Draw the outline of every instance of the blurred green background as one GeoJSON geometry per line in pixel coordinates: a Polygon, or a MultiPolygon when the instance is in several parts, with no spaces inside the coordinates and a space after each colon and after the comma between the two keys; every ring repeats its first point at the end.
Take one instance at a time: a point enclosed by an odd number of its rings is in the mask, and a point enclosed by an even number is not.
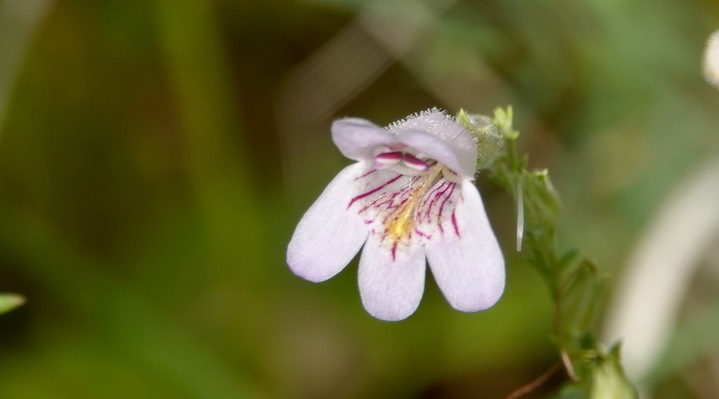
{"type": "MultiPolygon", "coordinates": [[[[719,92],[702,80],[701,58],[707,36],[719,27],[719,4],[714,0],[662,2],[647,0],[524,1],[194,0],[0,0],[0,291],[23,293],[28,299],[26,306],[0,317],[0,398],[501,398],[551,367],[557,359],[552,342],[552,311],[549,297],[538,276],[514,254],[515,206],[504,193],[481,176],[477,181],[508,260],[508,287],[499,305],[483,313],[465,314],[451,310],[430,278],[418,313],[400,323],[380,322],[364,313],[356,289],[356,261],[336,278],[318,285],[296,278],[285,265],[285,247],[298,220],[323,188],[348,161],[332,145],[328,128],[334,117],[359,116],[382,125],[431,106],[488,114],[497,106],[513,105],[522,145],[535,167],[548,168],[564,203],[558,247],[580,247],[608,276],[609,298],[630,253],[668,194],[698,167],[719,153],[719,92]]],[[[716,338],[680,362],[664,357],[664,373],[648,387],[659,398],[706,398],[719,396],[716,338]]],[[[717,298],[708,294],[698,308],[719,309],[717,298]]],[[[557,377],[532,397],[541,397],[561,379],[557,377]]],[[[700,258],[716,271],[719,256],[700,258]]]]}

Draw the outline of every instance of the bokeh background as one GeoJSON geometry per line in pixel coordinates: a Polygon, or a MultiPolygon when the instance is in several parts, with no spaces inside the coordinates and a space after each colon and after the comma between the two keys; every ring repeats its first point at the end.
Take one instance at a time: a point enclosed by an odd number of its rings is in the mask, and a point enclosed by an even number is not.
{"type": "MultiPolygon", "coordinates": [[[[719,92],[702,80],[701,63],[706,38],[719,27],[719,3],[713,0],[662,2],[650,0],[416,0],[370,1],[348,0],[102,0],[0,0],[0,290],[26,295],[27,305],[0,317],[0,398],[501,398],[551,367],[557,360],[552,341],[552,304],[537,274],[514,254],[515,209],[508,196],[480,175],[477,181],[509,262],[507,291],[498,305],[483,313],[465,314],[451,310],[430,278],[420,310],[406,321],[391,324],[373,319],[362,310],[356,286],[356,261],[331,281],[316,285],[295,277],[285,266],[285,248],[297,221],[335,173],[349,163],[332,146],[328,129],[333,118],[358,115],[382,125],[431,106],[488,114],[497,106],[513,105],[522,145],[536,168],[548,168],[564,204],[558,235],[559,248],[579,248],[598,264],[607,281],[606,309],[611,309],[637,247],[666,207],[719,152],[719,92]]],[[[713,398],[719,396],[719,297],[719,229],[712,223],[683,266],[686,287],[674,302],[678,310],[659,358],[637,377],[647,394],[659,398],[713,398]]],[[[671,230],[678,238],[698,229],[690,223],[677,223],[671,230]]],[[[719,197],[704,199],[696,209],[711,215],[719,197]]],[[[530,397],[542,397],[562,380],[559,375],[530,397]]],[[[656,249],[673,252],[671,243],[656,249]]],[[[600,323],[614,317],[606,310],[600,323]]],[[[641,312],[663,312],[650,306],[641,312]]]]}

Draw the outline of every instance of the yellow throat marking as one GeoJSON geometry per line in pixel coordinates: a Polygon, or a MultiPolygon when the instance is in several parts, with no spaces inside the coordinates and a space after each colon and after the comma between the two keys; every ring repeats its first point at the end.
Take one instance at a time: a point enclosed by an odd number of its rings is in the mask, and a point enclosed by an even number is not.
{"type": "Polygon", "coordinates": [[[427,193],[436,183],[443,168],[441,164],[435,164],[421,177],[417,186],[411,187],[409,197],[405,203],[400,207],[389,217],[385,226],[387,232],[393,241],[398,241],[409,236],[415,224],[415,216],[417,209],[427,193]]]}

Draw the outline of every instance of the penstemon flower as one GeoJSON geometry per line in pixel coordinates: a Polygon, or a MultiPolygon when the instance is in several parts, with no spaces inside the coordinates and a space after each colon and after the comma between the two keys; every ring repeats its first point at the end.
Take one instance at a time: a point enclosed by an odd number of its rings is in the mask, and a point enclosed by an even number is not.
{"type": "Polygon", "coordinates": [[[473,136],[452,117],[437,109],[430,109],[382,128],[364,119],[348,118],[335,121],[332,126],[332,139],[343,155],[357,162],[339,173],[301,219],[289,244],[287,255],[288,265],[295,274],[310,281],[319,282],[329,279],[341,271],[364,245],[359,263],[359,290],[364,307],[374,317],[385,320],[401,320],[411,315],[418,306],[424,291],[425,266],[428,262],[436,282],[451,306],[466,313],[483,310],[494,305],[503,293],[505,280],[503,256],[487,218],[480,195],[473,183],[477,164],[477,145],[473,136]]]}

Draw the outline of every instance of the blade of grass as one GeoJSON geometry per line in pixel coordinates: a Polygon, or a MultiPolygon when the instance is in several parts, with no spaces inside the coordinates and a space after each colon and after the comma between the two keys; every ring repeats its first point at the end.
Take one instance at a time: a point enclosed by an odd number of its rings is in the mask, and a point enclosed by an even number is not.
{"type": "Polygon", "coordinates": [[[251,281],[265,272],[262,268],[249,269],[236,266],[252,264],[266,256],[263,238],[266,232],[261,210],[254,195],[257,190],[252,184],[249,173],[251,169],[246,153],[250,150],[242,147],[242,140],[230,139],[241,131],[241,123],[237,120],[229,68],[221,50],[218,32],[212,17],[212,2],[180,0],[157,0],[162,45],[166,58],[167,67],[180,115],[183,133],[185,137],[190,174],[200,213],[205,225],[210,265],[205,265],[218,274],[232,273],[228,277],[237,281],[251,281]]]}

